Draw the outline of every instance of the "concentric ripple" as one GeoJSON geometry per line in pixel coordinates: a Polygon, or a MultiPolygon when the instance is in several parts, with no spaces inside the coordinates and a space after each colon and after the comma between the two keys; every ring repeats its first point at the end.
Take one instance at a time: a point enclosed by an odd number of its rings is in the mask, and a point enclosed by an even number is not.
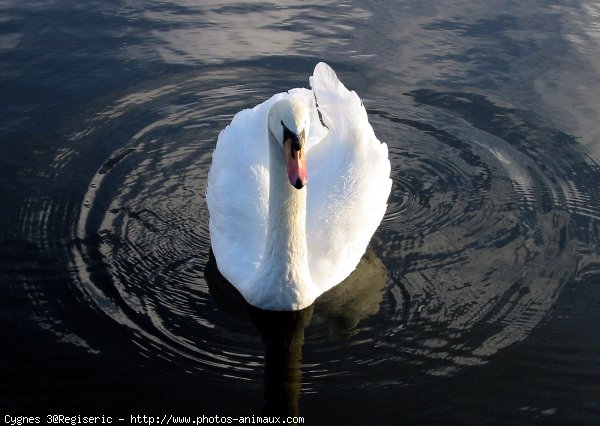
{"type": "MultiPolygon", "coordinates": [[[[272,79],[257,80],[251,88],[232,85],[245,70],[215,71],[214,73],[140,89],[96,114],[71,136],[70,142],[96,148],[90,154],[66,155],[61,161],[78,170],[74,175],[87,176],[69,255],[73,274],[73,295],[96,317],[108,322],[147,364],[166,369],[175,364],[185,371],[241,390],[271,385],[276,391],[280,377],[297,384],[290,393],[316,393],[325,388],[359,387],[368,389],[409,384],[437,375],[451,375],[470,366],[485,364],[500,350],[524,339],[550,313],[564,285],[599,269],[597,253],[600,169],[569,136],[555,132],[521,111],[499,106],[483,96],[466,93],[442,93],[422,90],[405,94],[400,105],[381,99],[364,99],[376,132],[390,147],[393,186],[388,212],[359,268],[347,281],[319,299],[315,305],[297,314],[270,314],[248,307],[220,276],[211,257],[205,190],[211,155],[219,131],[227,125],[234,113],[268,98],[275,91],[272,79]],[[285,375],[272,374],[284,364],[285,375]]],[[[282,89],[294,85],[282,74],[282,89]]]]}

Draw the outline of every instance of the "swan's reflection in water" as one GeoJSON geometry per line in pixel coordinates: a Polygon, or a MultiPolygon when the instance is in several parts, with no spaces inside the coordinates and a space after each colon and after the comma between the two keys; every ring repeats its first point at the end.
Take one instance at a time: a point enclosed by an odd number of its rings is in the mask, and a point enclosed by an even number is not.
{"type": "Polygon", "coordinates": [[[298,403],[301,390],[301,381],[302,375],[301,371],[302,349],[304,342],[305,328],[309,325],[314,309],[314,304],[300,311],[292,312],[275,312],[261,310],[253,307],[249,309],[253,323],[262,335],[265,349],[265,364],[264,391],[265,403],[263,409],[263,414],[273,416],[295,416],[299,414],[298,403]]]}
{"type": "Polygon", "coordinates": [[[249,305],[238,292],[219,272],[211,250],[205,270],[205,278],[217,306],[229,315],[237,318],[248,317],[261,335],[265,350],[264,363],[264,403],[262,414],[270,416],[298,416],[302,382],[302,351],[305,340],[305,331],[314,316],[325,322],[331,337],[336,339],[351,335],[360,321],[378,312],[387,278],[387,272],[381,261],[370,248],[359,263],[355,271],[344,281],[319,297],[314,304],[300,311],[288,312],[265,311],[249,305]]]}

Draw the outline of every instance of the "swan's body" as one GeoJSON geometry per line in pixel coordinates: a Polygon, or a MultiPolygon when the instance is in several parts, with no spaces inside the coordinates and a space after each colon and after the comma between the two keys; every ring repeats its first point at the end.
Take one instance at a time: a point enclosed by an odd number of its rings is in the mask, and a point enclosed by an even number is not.
{"type": "Polygon", "coordinates": [[[391,185],[387,146],[378,141],[368,121],[366,112],[356,93],[347,90],[328,66],[322,63],[317,65],[310,81],[312,89],[293,89],[286,93],[280,93],[252,109],[243,110],[235,115],[231,123],[219,135],[208,179],[207,202],[210,214],[210,231],[212,248],[220,271],[240,292],[249,303],[260,308],[272,310],[298,310],[310,305],[321,294],[342,281],[356,268],[385,212],[391,185]],[[321,124],[319,112],[326,127],[321,124]]]}

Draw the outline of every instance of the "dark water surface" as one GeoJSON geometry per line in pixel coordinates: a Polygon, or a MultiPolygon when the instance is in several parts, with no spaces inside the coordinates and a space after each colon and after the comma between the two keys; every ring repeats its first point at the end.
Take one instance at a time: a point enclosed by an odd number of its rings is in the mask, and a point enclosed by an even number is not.
{"type": "Polygon", "coordinates": [[[184,414],[246,416],[275,413],[303,415],[307,424],[596,424],[600,423],[600,112],[600,5],[584,1],[420,2],[197,2],[183,1],[2,2],[0,14],[0,414],[143,415],[184,414]],[[208,214],[204,198],[207,174],[217,135],[236,112],[292,87],[304,87],[317,61],[328,61],[347,85],[361,95],[378,137],[389,144],[394,184],[386,217],[355,274],[308,309],[294,314],[261,312],[245,305],[219,275],[209,251],[208,214]]]}

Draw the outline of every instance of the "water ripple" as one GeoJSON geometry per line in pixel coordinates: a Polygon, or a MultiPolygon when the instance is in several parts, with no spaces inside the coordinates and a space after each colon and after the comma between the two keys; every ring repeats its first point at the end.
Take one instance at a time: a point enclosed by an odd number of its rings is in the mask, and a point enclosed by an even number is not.
{"type": "Polygon", "coordinates": [[[324,389],[405,386],[431,376],[447,376],[488,361],[499,351],[526,338],[551,311],[565,284],[598,272],[598,225],[600,168],[568,137],[544,126],[520,112],[499,106],[479,95],[418,90],[407,94],[397,105],[380,98],[364,100],[377,135],[390,146],[393,186],[386,216],[361,264],[348,280],[320,298],[312,308],[285,316],[265,314],[247,306],[220,276],[211,257],[207,210],[204,199],[207,172],[217,135],[239,109],[253,106],[271,95],[273,81],[259,78],[252,88],[231,85],[245,71],[220,69],[214,73],[139,89],[97,112],[69,137],[69,147],[56,152],[51,169],[66,182],[84,182],[74,192],[81,193],[79,209],[67,208],[60,198],[33,194],[20,212],[21,231],[31,241],[42,241],[49,229],[68,228],[63,246],[50,248],[68,259],[68,271],[54,271],[55,276],[69,276],[72,283],[66,293],[41,295],[42,286],[28,289],[39,324],[69,342],[99,353],[105,347],[73,319],[56,320],[56,305],[69,298],[78,300],[79,317],[106,324],[144,363],[168,370],[175,364],[190,374],[202,374],[205,380],[240,389],[256,389],[284,360],[294,392],[317,393],[324,389]]]}

